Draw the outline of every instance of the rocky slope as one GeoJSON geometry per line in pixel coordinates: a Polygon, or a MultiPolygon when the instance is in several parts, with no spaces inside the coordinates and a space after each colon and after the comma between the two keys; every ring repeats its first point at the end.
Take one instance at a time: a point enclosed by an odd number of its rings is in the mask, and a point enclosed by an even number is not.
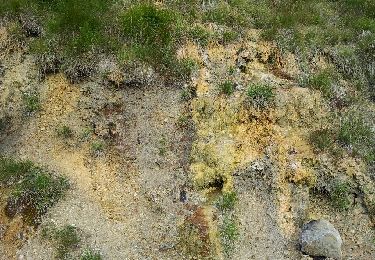
{"type": "MultiPolygon", "coordinates": [[[[27,46],[16,44],[9,32],[10,25],[0,27],[0,64],[3,72],[0,76],[0,116],[11,118],[0,138],[1,154],[32,160],[52,171],[66,176],[72,184],[69,194],[46,214],[40,227],[28,227],[20,217],[11,219],[0,213],[0,258],[5,259],[52,259],[55,254],[54,244],[42,238],[42,228],[52,223],[58,226],[75,225],[82,236],[80,248],[90,247],[100,250],[103,259],[309,259],[299,251],[298,242],[302,225],[310,220],[323,218],[329,220],[341,234],[343,259],[375,259],[375,236],[372,226],[369,204],[374,187],[362,161],[345,154],[337,159],[325,152],[317,153],[309,140],[310,134],[322,126],[331,124],[330,108],[320,91],[299,86],[296,81],[301,72],[293,55],[281,55],[274,45],[260,40],[258,31],[250,31],[247,36],[237,42],[225,45],[216,43],[203,47],[191,42],[179,49],[179,56],[194,60],[198,67],[187,82],[167,80],[150,68],[141,66],[128,70],[120,69],[111,57],[103,58],[97,66],[99,73],[88,80],[72,84],[63,73],[51,74],[41,79],[34,56],[27,54],[27,46]],[[345,211],[336,209],[327,195],[315,192],[325,180],[333,178],[349,179],[357,189],[349,193],[350,205],[345,211]],[[271,85],[275,94],[271,105],[263,109],[250,105],[247,94],[248,86],[255,83],[271,85]],[[29,111],[23,95],[38,95],[38,110],[29,111]],[[227,95],[217,87],[227,80],[233,82],[233,94],[227,95]],[[73,134],[67,138],[61,138],[57,130],[67,125],[73,134]]],[[[318,68],[328,66],[329,62],[324,56],[317,55],[310,66],[318,68]]],[[[4,205],[7,197],[0,197],[0,205],[4,205]]],[[[79,248],[70,253],[78,258],[79,248]]],[[[374,104],[368,103],[369,107],[374,111],[374,104]]]]}

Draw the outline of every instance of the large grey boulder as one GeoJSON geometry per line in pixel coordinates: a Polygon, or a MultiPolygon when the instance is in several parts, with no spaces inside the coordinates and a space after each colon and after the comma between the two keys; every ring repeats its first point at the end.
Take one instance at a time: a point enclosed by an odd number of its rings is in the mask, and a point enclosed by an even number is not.
{"type": "Polygon", "coordinates": [[[303,225],[302,231],[300,239],[301,251],[311,256],[315,256],[326,257],[337,259],[341,259],[342,255],[341,248],[342,240],[338,231],[334,227],[331,223],[325,220],[314,220],[303,225]]]}

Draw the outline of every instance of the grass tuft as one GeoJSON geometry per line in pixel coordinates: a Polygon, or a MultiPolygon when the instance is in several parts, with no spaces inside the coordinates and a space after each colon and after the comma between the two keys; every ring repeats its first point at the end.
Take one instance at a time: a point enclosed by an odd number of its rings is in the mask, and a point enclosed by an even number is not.
{"type": "Polygon", "coordinates": [[[247,91],[248,102],[254,107],[257,108],[263,109],[273,104],[275,96],[273,87],[269,85],[259,84],[254,84],[250,85],[247,91]]]}
{"type": "Polygon", "coordinates": [[[66,259],[70,251],[78,247],[78,245],[80,241],[80,239],[78,235],[76,227],[70,225],[66,225],[60,229],[55,231],[54,238],[56,242],[57,248],[56,247],[57,253],[57,258],[62,259],[66,259]]]}
{"type": "Polygon", "coordinates": [[[221,93],[229,96],[229,95],[233,94],[235,88],[235,84],[231,81],[226,81],[224,82],[219,85],[219,89],[221,93]]]}
{"type": "Polygon", "coordinates": [[[333,205],[333,206],[339,210],[348,210],[351,204],[349,196],[350,187],[348,183],[347,182],[339,181],[335,181],[333,185],[332,189],[330,192],[330,198],[333,205]]]}
{"type": "Polygon", "coordinates": [[[60,137],[67,139],[67,138],[71,138],[73,135],[73,130],[68,126],[64,125],[56,129],[57,133],[57,136],[60,137]]]}
{"type": "Polygon", "coordinates": [[[41,107],[40,102],[39,95],[36,93],[24,93],[23,95],[23,99],[25,108],[25,112],[28,114],[31,114],[36,112],[40,110],[41,107]]]}
{"type": "Polygon", "coordinates": [[[100,252],[95,251],[91,249],[86,249],[88,250],[85,250],[82,254],[80,258],[80,260],[101,260],[102,258],[101,254],[100,253],[100,252]]]}

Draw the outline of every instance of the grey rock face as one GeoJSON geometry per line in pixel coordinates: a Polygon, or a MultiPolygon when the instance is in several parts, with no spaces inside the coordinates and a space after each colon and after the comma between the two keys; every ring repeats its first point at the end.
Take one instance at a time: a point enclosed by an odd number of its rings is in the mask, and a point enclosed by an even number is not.
{"type": "Polygon", "coordinates": [[[342,240],[338,231],[334,227],[331,223],[325,220],[313,220],[303,226],[301,235],[300,239],[301,251],[311,256],[315,256],[328,257],[336,259],[341,259],[342,255],[341,250],[342,240]]]}

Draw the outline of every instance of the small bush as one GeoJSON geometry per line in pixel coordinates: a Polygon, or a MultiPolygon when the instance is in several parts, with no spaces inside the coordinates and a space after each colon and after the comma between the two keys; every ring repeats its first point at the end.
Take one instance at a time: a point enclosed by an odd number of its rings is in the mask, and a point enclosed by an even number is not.
{"type": "Polygon", "coordinates": [[[222,93],[229,96],[229,95],[233,94],[235,86],[233,82],[229,81],[226,81],[224,82],[219,85],[219,89],[221,93],[222,93]]]}
{"type": "Polygon", "coordinates": [[[71,138],[73,135],[73,130],[68,126],[64,125],[60,127],[55,131],[57,131],[57,135],[60,137],[67,139],[67,138],[71,138]]]}
{"type": "Polygon", "coordinates": [[[87,249],[87,250],[83,252],[80,258],[80,260],[101,260],[102,258],[100,252],[94,251],[91,249],[87,249]]]}
{"type": "Polygon", "coordinates": [[[80,241],[79,234],[78,236],[77,230],[74,226],[68,225],[66,225],[60,229],[55,231],[53,238],[55,240],[56,244],[57,258],[60,259],[66,259],[70,252],[71,251],[77,248],[80,241]]]}
{"type": "Polygon", "coordinates": [[[272,87],[268,85],[260,84],[251,84],[247,91],[247,96],[249,103],[253,106],[257,108],[261,108],[262,109],[267,107],[273,104],[275,96],[273,87],[272,87]]]}
{"type": "Polygon", "coordinates": [[[327,70],[319,72],[313,75],[308,78],[307,83],[311,88],[321,91],[322,95],[326,98],[331,98],[333,94],[332,84],[333,86],[334,78],[332,72],[328,70],[327,70]]]}
{"type": "Polygon", "coordinates": [[[346,182],[341,181],[337,181],[333,183],[332,191],[331,189],[330,194],[330,198],[334,207],[340,210],[347,210],[350,206],[351,204],[349,195],[350,187],[348,183],[346,182]]]}
{"type": "Polygon", "coordinates": [[[39,95],[36,93],[24,93],[23,95],[23,99],[25,107],[25,112],[29,114],[31,114],[40,110],[41,106],[40,104],[39,95]]]}

